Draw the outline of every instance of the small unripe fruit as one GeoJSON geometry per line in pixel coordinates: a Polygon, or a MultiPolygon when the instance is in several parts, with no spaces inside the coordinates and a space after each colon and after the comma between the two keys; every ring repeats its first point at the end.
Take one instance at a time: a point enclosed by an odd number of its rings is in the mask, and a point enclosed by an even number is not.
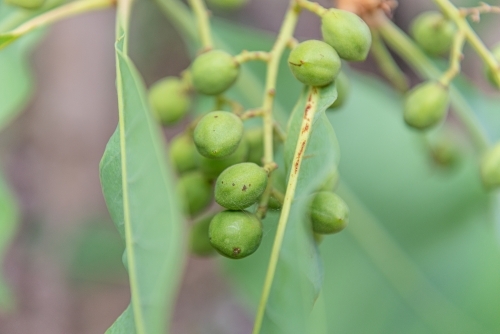
{"type": "Polygon", "coordinates": [[[339,196],[332,192],[323,191],[317,193],[314,198],[310,208],[310,216],[314,232],[321,234],[331,234],[336,233],[344,229],[347,225],[349,217],[349,209],[347,205],[339,196]]]}
{"type": "Polygon", "coordinates": [[[239,145],[243,136],[243,124],[240,118],[232,113],[223,111],[215,111],[207,114],[199,121],[194,131],[194,141],[199,153],[205,157],[212,159],[220,159],[225,158],[235,152],[239,145]]]}
{"type": "Polygon", "coordinates": [[[249,150],[248,157],[248,161],[261,165],[264,152],[263,135],[263,131],[262,127],[257,127],[245,130],[244,137],[248,144],[249,150]]]}
{"type": "Polygon", "coordinates": [[[219,175],[223,171],[227,168],[235,164],[240,163],[246,161],[248,153],[248,146],[245,140],[243,139],[238,147],[235,152],[230,155],[226,158],[218,160],[210,159],[204,157],[200,155],[199,162],[201,170],[207,179],[212,180],[216,179],[219,175]]]}
{"type": "Polygon", "coordinates": [[[198,256],[207,256],[212,255],[215,251],[210,242],[209,235],[209,226],[211,221],[215,215],[210,215],[199,220],[191,227],[189,240],[190,248],[192,253],[198,256]]]}
{"type": "Polygon", "coordinates": [[[366,59],[371,46],[371,33],[369,28],[365,22],[358,16],[351,12],[331,8],[322,17],[321,30],[324,41],[333,47],[341,58],[350,61],[362,61],[366,59]]]}
{"type": "Polygon", "coordinates": [[[500,188],[500,143],[497,143],[494,147],[489,150],[483,157],[480,164],[481,176],[483,183],[486,188],[500,188]]]}
{"type": "Polygon", "coordinates": [[[221,9],[227,10],[231,10],[239,8],[245,5],[248,1],[249,0],[207,0],[208,4],[221,9]]]}
{"type": "Polygon", "coordinates": [[[181,176],[177,184],[178,192],[183,197],[187,212],[193,216],[200,212],[210,204],[212,197],[212,193],[210,185],[203,176],[202,172],[194,171],[185,174],[181,176]]]}
{"type": "Polygon", "coordinates": [[[191,136],[186,133],[182,133],[172,139],[170,146],[169,154],[171,162],[176,170],[179,174],[195,169],[198,165],[198,159],[199,155],[193,140],[191,136]]]}
{"type": "Polygon", "coordinates": [[[239,74],[239,65],[231,55],[221,50],[212,50],[202,54],[195,59],[191,67],[193,85],[196,91],[202,94],[211,95],[217,95],[222,93],[228,89],[236,80],[239,74]]]}
{"type": "Polygon", "coordinates": [[[218,204],[228,209],[235,210],[244,209],[255,203],[264,191],[267,185],[268,176],[265,170],[256,164],[247,162],[234,165],[224,170],[217,179],[215,187],[215,199],[218,204]]]}
{"type": "Polygon", "coordinates": [[[335,83],[337,91],[337,98],[333,104],[329,107],[330,110],[340,108],[345,102],[346,101],[349,94],[350,86],[349,80],[347,76],[341,71],[335,80],[335,83]]]}
{"type": "Polygon", "coordinates": [[[418,85],[407,93],[404,104],[404,118],[406,123],[410,126],[422,130],[433,126],[443,120],[448,110],[449,98],[449,89],[438,82],[425,82],[418,85]]]}
{"type": "Polygon", "coordinates": [[[261,243],[263,232],[261,221],[255,215],[245,211],[224,211],[217,214],[212,220],[209,227],[209,238],[212,245],[219,253],[227,257],[235,259],[243,258],[255,252],[261,243]]]}
{"type": "Polygon", "coordinates": [[[313,86],[323,86],[332,82],[336,77],[340,71],[341,65],[340,59],[336,51],[329,45],[321,41],[315,40],[309,40],[301,43],[291,51],[288,60],[289,66],[294,76],[300,81],[306,85],[313,86]]]}
{"type": "Polygon", "coordinates": [[[149,99],[153,113],[160,122],[164,125],[170,125],[174,124],[183,118],[188,111],[190,104],[190,99],[182,83],[178,78],[172,77],[167,77],[155,83],[151,88],[149,92],[149,99]]]}
{"type": "Polygon", "coordinates": [[[5,0],[5,3],[9,5],[20,7],[25,9],[34,10],[39,8],[42,7],[45,2],[45,0],[5,0]]]}
{"type": "Polygon", "coordinates": [[[450,50],[456,30],[455,25],[444,17],[440,12],[430,11],[421,14],[416,18],[411,26],[410,30],[413,37],[419,46],[427,53],[434,56],[442,55],[450,50]]]}
{"type": "Polygon", "coordinates": [[[434,163],[439,166],[449,168],[456,166],[459,162],[461,157],[460,151],[458,145],[450,138],[444,137],[440,138],[433,143],[431,143],[430,151],[431,157],[434,163]]]}
{"type": "MultiPolygon", "coordinates": [[[[487,77],[490,83],[495,87],[500,89],[500,84],[496,82],[494,76],[493,72],[489,67],[485,67],[487,68],[485,69],[487,77]]],[[[493,48],[492,53],[497,62],[500,64],[500,43],[493,48]]],[[[499,66],[499,70],[500,72],[500,68],[499,66]]]]}

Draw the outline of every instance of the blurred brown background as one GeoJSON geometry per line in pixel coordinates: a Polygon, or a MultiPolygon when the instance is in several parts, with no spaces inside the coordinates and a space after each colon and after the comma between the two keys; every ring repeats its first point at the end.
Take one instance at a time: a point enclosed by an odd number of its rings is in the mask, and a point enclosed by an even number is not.
{"type": "MultiPolygon", "coordinates": [[[[127,306],[129,297],[126,274],[121,265],[121,244],[107,213],[99,182],[98,165],[106,144],[117,123],[114,57],[114,11],[108,10],[103,12],[88,14],[56,24],[47,34],[31,58],[36,82],[36,92],[28,108],[0,137],[0,148],[3,166],[18,197],[23,213],[21,226],[5,262],[6,275],[17,299],[16,309],[0,316],[0,333],[78,334],[103,333],[127,306]]],[[[216,261],[191,258],[189,262],[173,322],[173,333],[203,333],[234,334],[250,332],[252,324],[231,294],[222,278],[216,274],[216,261]]],[[[175,75],[190,64],[181,41],[151,0],[140,0],[134,17],[131,53],[148,85],[166,75],[175,75]]],[[[226,18],[251,26],[273,31],[278,29],[287,4],[285,0],[251,0],[249,5],[240,11],[226,14],[226,18]]],[[[433,7],[431,1],[413,1],[405,0],[396,11],[395,20],[404,30],[417,13],[433,7]]],[[[488,46],[500,41],[500,21],[498,17],[485,16],[478,28],[488,46]]],[[[307,13],[300,22],[297,32],[299,38],[319,38],[318,19],[307,13]]],[[[484,86],[481,65],[473,55],[472,60],[464,63],[464,70],[472,79],[484,86]]],[[[370,61],[357,66],[366,71],[376,71],[370,61]]],[[[460,5],[474,5],[475,1],[454,1],[460,5]]]]}

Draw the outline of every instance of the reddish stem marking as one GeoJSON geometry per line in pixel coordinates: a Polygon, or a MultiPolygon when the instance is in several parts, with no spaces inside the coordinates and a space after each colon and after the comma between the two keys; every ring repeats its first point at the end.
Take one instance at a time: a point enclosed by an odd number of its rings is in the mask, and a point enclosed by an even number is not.
{"type": "Polygon", "coordinates": [[[301,143],[301,147],[294,165],[294,173],[297,174],[299,168],[300,162],[301,159],[300,159],[302,155],[306,144],[306,140],[305,140],[301,143]]]}

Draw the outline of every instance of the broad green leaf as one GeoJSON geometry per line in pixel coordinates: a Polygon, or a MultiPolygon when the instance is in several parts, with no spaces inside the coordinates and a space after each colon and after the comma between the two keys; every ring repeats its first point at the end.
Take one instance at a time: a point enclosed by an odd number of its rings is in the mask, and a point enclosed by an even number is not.
{"type": "Polygon", "coordinates": [[[122,180],[121,158],[120,139],[119,129],[117,128],[109,140],[100,164],[100,178],[106,203],[111,217],[122,239],[125,240],[125,234],[123,201],[122,180]]]}
{"type": "Polygon", "coordinates": [[[330,85],[324,88],[304,88],[291,117],[285,147],[285,160],[287,174],[299,172],[297,185],[278,261],[261,331],[263,333],[308,333],[316,324],[312,324],[311,314],[319,295],[322,283],[322,265],[307,215],[310,196],[321,184],[327,176],[329,172],[335,169],[338,158],[338,153],[336,139],[331,126],[325,115],[325,111],[335,100],[337,96],[335,85],[330,85]],[[300,168],[293,159],[303,125],[303,119],[314,113],[311,136],[304,148],[303,159],[300,168]],[[318,94],[319,98],[315,107],[311,103],[312,94],[318,94]]]}
{"type": "MultiPolygon", "coordinates": [[[[7,248],[10,244],[14,236],[19,218],[18,206],[16,201],[10,191],[2,176],[0,176],[0,259],[4,258],[7,248]]],[[[13,299],[9,288],[4,281],[2,270],[0,268],[0,309],[5,310],[12,307],[13,299]]]]}
{"type": "MultiPolygon", "coordinates": [[[[500,331],[500,256],[497,235],[494,229],[491,200],[480,187],[475,158],[467,155],[459,169],[445,172],[432,166],[426,152],[421,148],[418,134],[405,126],[401,116],[402,104],[401,96],[377,80],[365,75],[351,74],[352,91],[347,105],[340,110],[329,114],[342,152],[342,160],[339,166],[342,183],[341,192],[351,209],[352,219],[348,228],[338,235],[326,237],[320,248],[324,262],[325,277],[323,286],[329,333],[468,333],[500,331]]],[[[255,310],[272,244],[277,215],[273,212],[264,222],[266,231],[261,248],[254,255],[237,263],[228,261],[226,269],[234,285],[245,299],[251,313],[255,310]]],[[[256,48],[269,49],[265,35],[256,40],[254,30],[244,34],[256,48]]],[[[235,43],[239,29],[216,30],[228,44],[235,43]]],[[[469,100],[479,114],[486,108],[479,95],[469,100]]],[[[279,91],[294,90],[294,82],[279,81],[279,91]]],[[[488,124],[493,138],[498,136],[494,124],[488,124]]],[[[281,97],[279,103],[288,103],[291,93],[281,97]]],[[[246,42],[241,37],[238,45],[246,42]]]]}
{"type": "Polygon", "coordinates": [[[104,194],[111,213],[119,230],[123,219],[123,229],[122,233],[125,237],[131,293],[131,304],[106,333],[164,333],[169,326],[169,319],[175,299],[185,256],[184,237],[184,222],[176,196],[173,178],[167,162],[166,150],[160,128],[151,115],[144,85],[140,76],[126,52],[127,28],[129,5],[124,2],[123,7],[119,8],[116,49],[118,98],[119,104],[119,126],[107,147],[101,165],[101,180],[104,194]]]}

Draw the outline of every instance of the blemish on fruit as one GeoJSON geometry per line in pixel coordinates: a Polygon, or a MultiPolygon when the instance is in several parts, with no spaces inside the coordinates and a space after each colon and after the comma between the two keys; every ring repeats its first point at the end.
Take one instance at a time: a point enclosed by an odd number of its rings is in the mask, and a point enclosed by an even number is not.
{"type": "Polygon", "coordinates": [[[246,191],[247,189],[246,185],[243,185],[242,191],[246,191]]]}
{"type": "Polygon", "coordinates": [[[233,254],[236,255],[240,254],[241,253],[241,249],[237,247],[233,248],[233,254]]]}

